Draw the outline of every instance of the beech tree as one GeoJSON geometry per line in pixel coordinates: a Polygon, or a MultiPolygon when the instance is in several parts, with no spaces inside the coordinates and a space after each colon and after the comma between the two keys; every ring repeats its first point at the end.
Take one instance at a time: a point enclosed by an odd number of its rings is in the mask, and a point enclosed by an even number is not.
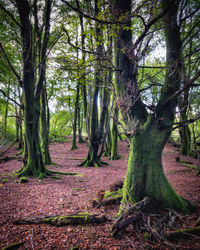
{"type": "Polygon", "coordinates": [[[115,65],[118,65],[118,72],[120,81],[116,83],[117,102],[123,116],[132,128],[130,150],[127,173],[124,184],[123,193],[123,203],[129,202],[134,203],[142,199],[146,196],[150,198],[151,204],[167,207],[185,212],[188,212],[188,208],[184,199],[177,195],[168,181],[163,171],[161,158],[164,147],[171,133],[178,99],[178,93],[180,93],[181,59],[182,45],[180,32],[180,28],[178,24],[177,17],[180,1],[167,0],[160,3],[159,7],[162,11],[154,12],[154,15],[146,21],[142,16],[141,18],[145,28],[137,40],[133,43],[132,31],[135,26],[131,27],[131,20],[129,17],[135,13],[132,9],[132,1],[128,0],[124,1],[120,0],[115,0],[114,3],[113,13],[116,19],[125,23],[118,33],[114,41],[115,50],[114,55],[115,65]],[[165,79],[159,99],[153,112],[149,112],[146,105],[141,98],[137,82],[137,70],[136,49],[138,44],[146,35],[152,25],[162,19],[163,21],[167,50],[166,61],[166,74],[165,79]]]}
{"type": "MultiPolygon", "coordinates": [[[[40,96],[43,90],[44,86],[46,67],[46,60],[50,26],[50,16],[52,8],[52,0],[47,0],[39,7],[38,1],[34,1],[31,3],[27,0],[16,0],[12,6],[14,11],[8,10],[2,3],[0,6],[3,11],[8,15],[18,28],[17,28],[20,32],[22,48],[23,72],[23,78],[21,79],[19,72],[18,74],[10,62],[2,45],[1,46],[1,51],[10,68],[15,75],[18,81],[20,86],[23,90],[24,119],[25,133],[24,162],[22,167],[18,172],[18,176],[32,176],[42,178],[51,173],[46,168],[43,159],[40,143],[39,132],[40,104],[40,96]],[[38,14],[44,7],[42,18],[38,14]],[[43,25],[38,24],[41,20],[43,25]],[[18,17],[15,16],[17,12],[18,17]]],[[[45,154],[47,154],[47,148],[45,145],[45,154]]]]}

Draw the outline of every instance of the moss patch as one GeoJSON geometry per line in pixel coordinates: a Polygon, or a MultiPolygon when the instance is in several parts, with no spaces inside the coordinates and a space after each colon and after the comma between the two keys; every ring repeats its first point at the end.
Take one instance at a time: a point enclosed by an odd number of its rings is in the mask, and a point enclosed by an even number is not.
{"type": "Polygon", "coordinates": [[[173,174],[185,172],[192,172],[192,170],[188,169],[182,169],[180,170],[173,170],[169,171],[169,174],[173,174]]]}
{"type": "Polygon", "coordinates": [[[112,199],[117,198],[121,198],[122,196],[122,189],[119,189],[119,190],[111,192],[110,191],[106,191],[104,197],[105,198],[114,198],[112,199]]]}
{"type": "Polygon", "coordinates": [[[8,179],[2,179],[1,182],[4,183],[8,182],[10,180],[8,179]]]}
{"type": "Polygon", "coordinates": [[[21,177],[20,178],[20,183],[27,183],[28,182],[28,178],[24,176],[23,176],[21,177]]]}
{"type": "Polygon", "coordinates": [[[19,243],[14,243],[3,248],[1,249],[4,250],[12,250],[17,249],[25,243],[23,242],[17,242],[19,243]]]}
{"type": "Polygon", "coordinates": [[[72,190],[79,191],[85,191],[85,188],[72,188],[72,190]]]}

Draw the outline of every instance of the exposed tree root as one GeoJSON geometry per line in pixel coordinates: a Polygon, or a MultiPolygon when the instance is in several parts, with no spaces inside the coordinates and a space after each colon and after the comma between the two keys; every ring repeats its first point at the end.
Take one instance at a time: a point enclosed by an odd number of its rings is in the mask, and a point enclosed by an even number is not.
{"type": "Polygon", "coordinates": [[[168,239],[172,239],[181,237],[184,238],[199,236],[200,236],[200,226],[196,227],[187,229],[181,229],[179,230],[171,231],[165,234],[165,237],[168,239]]]}
{"type": "Polygon", "coordinates": [[[94,160],[89,160],[86,158],[83,162],[77,165],[79,167],[101,167],[103,165],[108,165],[108,163],[101,161],[97,159],[96,160],[92,159],[94,160]]]}
{"type": "Polygon", "coordinates": [[[108,220],[106,216],[101,216],[84,213],[80,214],[71,215],[61,216],[56,216],[36,217],[31,217],[21,218],[15,221],[14,222],[14,223],[19,225],[24,224],[49,224],[55,226],[77,225],[88,224],[99,223],[103,223],[107,221],[108,220]]]}
{"type": "Polygon", "coordinates": [[[138,219],[141,218],[142,214],[141,210],[144,209],[149,202],[149,198],[147,197],[146,197],[141,201],[136,203],[132,206],[125,209],[124,210],[118,219],[114,224],[111,229],[111,232],[112,236],[116,236],[121,230],[126,228],[129,225],[138,219]]]}
{"type": "Polygon", "coordinates": [[[3,156],[5,157],[0,158],[0,163],[5,162],[12,160],[18,159],[18,157],[14,156],[9,156],[11,157],[7,156],[3,156]]]}
{"type": "Polygon", "coordinates": [[[79,176],[81,175],[80,173],[72,172],[65,172],[53,171],[46,168],[45,167],[44,171],[39,171],[39,170],[34,172],[30,172],[30,169],[22,167],[22,168],[17,171],[14,172],[14,175],[17,177],[33,177],[37,178],[42,179],[54,176],[57,175],[55,176],[62,175],[75,175],[79,176]]]}
{"type": "Polygon", "coordinates": [[[111,157],[109,157],[109,160],[118,160],[122,158],[122,156],[118,154],[115,155],[111,157]]]}
{"type": "Polygon", "coordinates": [[[2,248],[2,250],[12,250],[17,249],[23,245],[24,245],[25,242],[16,242],[18,243],[14,243],[6,246],[7,247],[2,248]]]}
{"type": "Polygon", "coordinates": [[[116,204],[120,204],[120,202],[122,199],[122,189],[118,189],[118,190],[110,192],[109,191],[105,192],[104,199],[102,202],[102,205],[116,204]]]}

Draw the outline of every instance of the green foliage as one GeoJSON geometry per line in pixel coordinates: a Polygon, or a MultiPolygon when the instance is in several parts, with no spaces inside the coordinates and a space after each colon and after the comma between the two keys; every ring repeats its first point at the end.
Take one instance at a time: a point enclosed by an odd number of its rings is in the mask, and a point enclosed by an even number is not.
{"type": "Polygon", "coordinates": [[[65,136],[71,134],[72,130],[72,115],[68,112],[64,110],[61,110],[51,115],[50,126],[50,138],[51,138],[55,141],[56,139],[59,140],[58,138],[62,139],[60,138],[63,136],[65,136]]]}

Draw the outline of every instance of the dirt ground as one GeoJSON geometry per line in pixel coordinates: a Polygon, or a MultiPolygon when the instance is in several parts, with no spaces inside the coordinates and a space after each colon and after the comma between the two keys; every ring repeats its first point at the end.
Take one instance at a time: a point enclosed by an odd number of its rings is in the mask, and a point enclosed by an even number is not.
{"type": "MultiPolygon", "coordinates": [[[[127,167],[127,161],[129,148],[127,142],[123,141],[119,142],[119,154],[123,156],[120,160],[110,161],[106,158],[102,158],[110,165],[98,168],[83,168],[77,166],[87,154],[87,143],[78,144],[78,150],[70,151],[71,144],[70,140],[63,143],[55,143],[50,145],[50,153],[55,166],[48,167],[53,170],[65,172],[76,172],[81,174],[78,176],[65,175],[58,179],[49,178],[41,180],[30,178],[28,183],[20,184],[19,180],[7,175],[20,168],[22,162],[18,160],[11,160],[0,164],[0,249],[13,243],[24,243],[17,249],[70,249],[77,247],[76,249],[110,249],[114,250],[121,249],[174,249],[174,245],[170,247],[160,242],[153,242],[149,240],[145,240],[138,232],[130,227],[122,235],[120,239],[115,239],[110,236],[110,228],[114,221],[106,222],[102,224],[57,227],[43,224],[37,225],[16,225],[13,223],[17,218],[32,216],[41,216],[73,214],[83,212],[87,212],[100,215],[105,215],[114,220],[120,205],[112,204],[108,206],[103,206],[98,209],[92,207],[92,201],[96,196],[98,191],[103,189],[105,190],[109,189],[109,185],[120,179],[124,179],[127,167]]],[[[200,177],[196,176],[196,170],[188,169],[174,159],[179,155],[178,150],[171,144],[167,144],[163,154],[163,162],[164,170],[170,182],[178,194],[194,202],[200,206],[200,177]]],[[[172,241],[180,249],[200,249],[200,236],[172,241]]],[[[194,227],[200,215],[200,209],[191,215],[182,215],[182,224],[175,226],[187,228],[194,227]]],[[[181,156],[181,160],[192,162],[195,166],[200,166],[200,160],[187,157],[181,156]]],[[[8,155],[12,155],[17,152],[12,149],[8,151],[8,155]]]]}

